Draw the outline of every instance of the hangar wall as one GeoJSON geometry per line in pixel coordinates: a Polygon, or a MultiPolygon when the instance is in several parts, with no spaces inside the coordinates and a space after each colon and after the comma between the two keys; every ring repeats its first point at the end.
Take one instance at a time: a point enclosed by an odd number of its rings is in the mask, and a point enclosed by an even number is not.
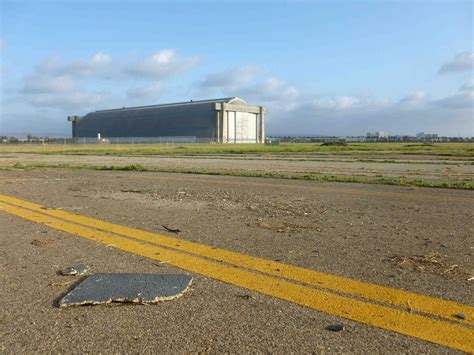
{"type": "Polygon", "coordinates": [[[241,99],[233,97],[228,98],[157,105],[95,111],[83,116],[68,116],[68,120],[72,122],[72,128],[73,138],[96,138],[99,133],[102,138],[145,137],[194,137],[222,143],[263,143],[265,138],[264,133],[264,107],[251,106],[241,99]]]}

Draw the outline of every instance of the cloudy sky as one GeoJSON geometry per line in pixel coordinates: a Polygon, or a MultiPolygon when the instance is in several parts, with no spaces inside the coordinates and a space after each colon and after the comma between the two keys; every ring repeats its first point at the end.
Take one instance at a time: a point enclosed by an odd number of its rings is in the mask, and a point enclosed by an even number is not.
{"type": "Polygon", "coordinates": [[[420,131],[456,136],[473,136],[474,90],[473,1],[412,1],[408,0],[388,1],[160,1],[81,0],[43,1],[0,0],[0,134],[70,135],[70,127],[65,117],[71,114],[84,115],[90,110],[232,96],[242,97],[250,103],[267,107],[267,132],[271,135],[363,135],[368,131],[385,131],[395,134],[414,134],[420,131]]]}

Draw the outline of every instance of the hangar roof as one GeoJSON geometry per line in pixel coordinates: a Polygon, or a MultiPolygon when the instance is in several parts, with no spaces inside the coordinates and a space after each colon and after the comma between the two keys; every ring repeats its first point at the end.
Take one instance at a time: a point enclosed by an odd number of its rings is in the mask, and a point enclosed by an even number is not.
{"type": "Polygon", "coordinates": [[[101,112],[122,111],[127,110],[148,109],[162,107],[177,106],[188,105],[208,103],[230,103],[248,105],[246,101],[240,98],[236,97],[230,97],[226,98],[213,99],[192,101],[172,103],[153,105],[142,106],[130,107],[126,107],[113,109],[99,110],[94,112],[101,112]]]}

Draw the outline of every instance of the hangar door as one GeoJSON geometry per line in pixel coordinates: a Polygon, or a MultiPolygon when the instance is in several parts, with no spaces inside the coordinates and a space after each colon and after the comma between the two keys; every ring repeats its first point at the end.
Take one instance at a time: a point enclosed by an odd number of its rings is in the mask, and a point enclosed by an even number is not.
{"type": "Polygon", "coordinates": [[[227,135],[229,143],[258,143],[257,128],[258,121],[257,118],[257,114],[253,113],[241,112],[236,112],[228,111],[228,117],[227,128],[228,130],[227,135]]]}

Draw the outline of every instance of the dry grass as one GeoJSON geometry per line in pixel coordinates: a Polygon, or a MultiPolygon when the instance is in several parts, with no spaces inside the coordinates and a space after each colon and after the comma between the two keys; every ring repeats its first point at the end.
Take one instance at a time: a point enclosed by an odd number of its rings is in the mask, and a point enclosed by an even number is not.
{"type": "Polygon", "coordinates": [[[431,145],[398,143],[361,143],[333,144],[309,143],[285,143],[277,146],[268,146],[257,144],[148,144],[72,144],[68,145],[54,144],[44,146],[37,144],[0,144],[0,153],[28,153],[58,155],[102,155],[125,156],[170,155],[199,155],[228,154],[273,155],[298,154],[305,155],[309,154],[332,155],[364,155],[373,154],[430,155],[450,157],[474,157],[474,143],[440,143],[431,145]]]}
{"type": "Polygon", "coordinates": [[[431,273],[440,275],[467,274],[458,264],[453,264],[448,261],[445,256],[435,253],[430,253],[425,255],[403,256],[394,256],[388,259],[390,261],[396,264],[397,267],[414,271],[431,273]]]}
{"type": "Polygon", "coordinates": [[[84,164],[80,165],[62,164],[34,163],[25,164],[18,162],[4,166],[0,166],[0,170],[29,169],[41,169],[45,168],[56,169],[83,169],[111,171],[130,171],[153,172],[209,175],[234,176],[246,177],[273,178],[300,180],[306,180],[320,182],[335,182],[354,183],[377,184],[401,186],[409,186],[439,188],[470,190],[474,190],[474,182],[470,180],[453,182],[451,181],[434,181],[422,179],[408,179],[404,177],[396,178],[377,176],[373,177],[357,175],[328,175],[316,173],[308,174],[270,172],[260,171],[238,170],[195,168],[174,168],[146,167],[140,164],[122,165],[92,165],[84,164]]]}

